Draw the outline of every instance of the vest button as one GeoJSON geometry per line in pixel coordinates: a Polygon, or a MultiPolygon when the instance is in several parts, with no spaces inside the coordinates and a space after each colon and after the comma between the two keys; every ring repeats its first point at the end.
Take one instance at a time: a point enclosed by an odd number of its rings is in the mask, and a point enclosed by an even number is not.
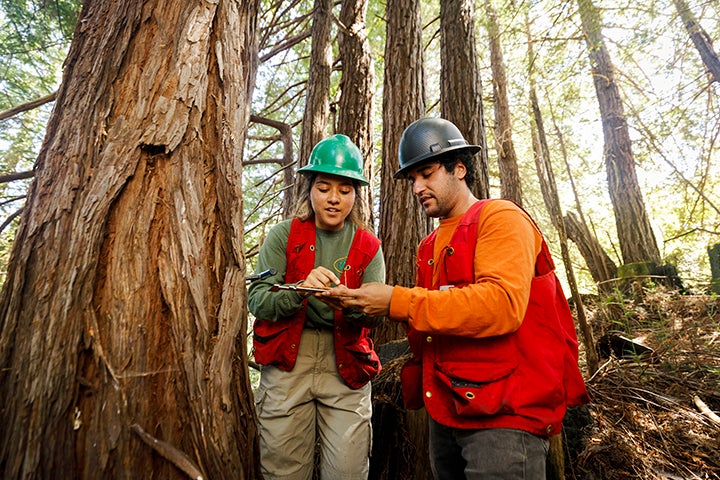
{"type": "Polygon", "coordinates": [[[428,336],[427,338],[426,336],[426,341],[427,343],[431,343],[433,341],[432,336],[428,336]]]}
{"type": "Polygon", "coordinates": [[[343,364],[341,362],[338,366],[339,370],[340,369],[344,368],[343,364]]]}
{"type": "Polygon", "coordinates": [[[546,432],[549,434],[551,434],[553,430],[553,429],[552,425],[548,425],[546,428],[546,432]]]}
{"type": "Polygon", "coordinates": [[[426,391],[425,394],[427,398],[431,398],[432,396],[432,392],[430,391],[426,391]]]}
{"type": "Polygon", "coordinates": [[[290,345],[291,350],[292,349],[296,349],[296,343],[295,345],[294,343],[290,345]]]}

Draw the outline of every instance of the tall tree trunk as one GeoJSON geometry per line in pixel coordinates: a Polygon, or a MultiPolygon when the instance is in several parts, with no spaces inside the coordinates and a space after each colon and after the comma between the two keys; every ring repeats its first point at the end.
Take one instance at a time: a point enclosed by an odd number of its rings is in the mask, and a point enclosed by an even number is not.
{"type": "MultiPolygon", "coordinates": [[[[380,219],[379,235],[383,243],[383,250],[385,255],[388,284],[413,286],[415,281],[415,255],[418,244],[430,231],[430,223],[413,195],[409,181],[393,179],[393,174],[399,169],[398,150],[401,135],[409,124],[425,115],[425,98],[422,33],[419,0],[401,0],[388,3],[386,13],[387,24],[386,29],[385,62],[383,105],[383,138],[381,188],[380,219]]],[[[376,343],[381,344],[406,336],[404,328],[396,322],[387,322],[373,332],[376,343]]]]}
{"type": "Polygon", "coordinates": [[[699,53],[704,64],[711,76],[711,81],[716,82],[720,82],[720,60],[713,47],[711,38],[698,22],[687,4],[686,0],[672,0],[684,25],[689,34],[692,41],[699,53]]]}
{"type": "MultiPolygon", "coordinates": [[[[393,174],[398,168],[398,146],[403,131],[409,124],[425,115],[425,102],[422,30],[420,14],[420,0],[398,0],[386,3],[386,34],[383,109],[383,139],[380,217],[380,234],[386,259],[387,283],[408,286],[414,285],[416,248],[422,238],[429,233],[430,222],[413,196],[409,181],[393,179],[393,174]]],[[[378,480],[394,480],[398,478],[431,479],[427,450],[427,418],[424,411],[402,411],[402,400],[396,395],[382,402],[374,401],[373,425],[375,429],[373,455],[371,459],[371,478],[378,480]],[[411,451],[410,458],[397,453],[411,451]]],[[[404,328],[395,322],[387,322],[374,331],[374,340],[380,345],[405,336],[404,328]]],[[[396,383],[388,389],[397,391],[398,376],[390,376],[390,382],[396,383]]],[[[378,398],[378,382],[373,381],[374,399],[378,398]]],[[[384,374],[392,370],[387,363],[384,374]]]]}
{"type": "Polygon", "coordinates": [[[617,227],[619,243],[624,263],[645,262],[659,263],[660,255],[656,239],[651,227],[637,178],[631,140],[618,87],[615,79],[614,68],[602,36],[600,14],[591,0],[578,0],[579,11],[588,47],[593,79],[598,100],[603,127],[604,143],[604,155],[610,194],[617,227]]]}
{"type": "Polygon", "coordinates": [[[469,186],[477,198],[489,198],[489,178],[487,145],[481,87],[481,82],[477,60],[474,24],[474,0],[440,0],[441,46],[441,90],[440,94],[441,116],[453,122],[470,142],[482,147],[475,156],[477,175],[477,184],[469,186]]]}
{"type": "Polygon", "coordinates": [[[500,28],[498,23],[497,14],[491,0],[486,0],[485,3],[493,85],[494,113],[495,123],[494,132],[498,161],[501,190],[501,197],[511,200],[522,206],[522,190],[516,154],[512,138],[511,117],[507,89],[507,79],[500,38],[500,28]]]}
{"type": "Polygon", "coordinates": [[[255,424],[244,339],[246,328],[243,241],[241,163],[256,61],[256,1],[195,2],[150,0],[143,2],[86,0],[65,65],[64,75],[20,225],[0,303],[0,477],[5,478],[180,478],[199,473],[210,478],[258,478],[255,424]],[[143,440],[167,447],[155,453],[143,440]]]}
{"type": "MultiPolygon", "coordinates": [[[[365,24],[368,0],[347,0],[342,3],[338,36],[338,42],[342,68],[341,94],[337,132],[348,135],[359,148],[365,160],[364,170],[367,178],[372,182],[373,178],[372,151],[372,109],[374,93],[374,68],[365,24]]],[[[361,189],[362,213],[363,217],[371,226],[373,222],[371,188],[361,189]]]]}
{"type": "MultiPolygon", "coordinates": [[[[327,136],[328,132],[330,105],[330,88],[332,68],[332,44],[331,37],[333,0],[315,0],[312,25],[310,66],[308,76],[299,155],[297,164],[298,168],[307,164],[312,150],[315,144],[327,136]]],[[[297,199],[303,188],[304,176],[296,175],[296,183],[292,193],[292,199],[297,199]]],[[[292,215],[292,208],[284,212],[286,218],[292,215]]],[[[294,200],[289,205],[295,206],[294,200]]],[[[287,194],[291,193],[288,188],[287,194]]]]}

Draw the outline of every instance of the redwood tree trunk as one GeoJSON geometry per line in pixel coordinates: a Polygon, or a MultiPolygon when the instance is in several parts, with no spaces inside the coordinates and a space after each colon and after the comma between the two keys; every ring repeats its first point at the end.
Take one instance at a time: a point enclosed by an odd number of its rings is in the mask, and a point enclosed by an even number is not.
{"type": "MultiPolygon", "coordinates": [[[[386,33],[383,108],[383,139],[380,217],[380,237],[383,242],[387,273],[387,283],[406,286],[415,285],[415,251],[420,241],[429,231],[430,223],[412,194],[412,189],[406,180],[393,180],[393,174],[398,168],[398,146],[403,131],[409,124],[425,115],[422,30],[419,0],[399,0],[386,3],[387,26],[386,33]]],[[[374,446],[371,461],[371,478],[377,480],[407,478],[422,480],[433,478],[428,463],[427,446],[427,418],[424,410],[409,413],[403,410],[402,399],[397,396],[382,398],[377,393],[379,382],[378,378],[373,382],[374,398],[374,446]],[[401,452],[413,452],[406,456],[401,452]]],[[[386,322],[384,326],[376,328],[373,335],[377,345],[405,337],[405,329],[397,322],[386,322]]],[[[390,382],[396,382],[388,390],[397,390],[398,378],[390,376],[390,382]]],[[[390,366],[386,364],[384,373],[391,372],[390,366]]]]}
{"type": "MultiPolygon", "coordinates": [[[[347,134],[359,148],[365,160],[364,171],[367,178],[372,182],[373,178],[372,151],[372,108],[374,93],[374,68],[365,24],[368,0],[345,0],[342,5],[338,38],[338,43],[342,67],[341,93],[337,133],[347,134]]],[[[365,188],[361,190],[362,212],[363,217],[371,226],[373,222],[371,195],[371,188],[365,188]]]]}
{"type": "Polygon", "coordinates": [[[455,124],[469,142],[478,145],[482,148],[475,156],[477,174],[476,184],[469,186],[477,198],[489,198],[489,179],[486,135],[482,99],[480,74],[477,62],[474,22],[474,0],[440,0],[441,45],[441,91],[440,95],[441,115],[455,124]]]}
{"type": "MultiPolygon", "coordinates": [[[[329,104],[332,66],[332,46],[331,42],[332,18],[332,0],[315,0],[313,13],[310,66],[308,76],[299,155],[297,167],[301,167],[307,164],[312,150],[316,143],[325,138],[328,134],[330,103],[329,104]]],[[[296,181],[291,198],[297,198],[304,187],[303,176],[295,175],[296,181]]],[[[285,217],[291,217],[296,202],[290,201],[283,204],[290,206],[285,211],[285,217]]]]}
{"type": "MultiPolygon", "coordinates": [[[[409,124],[425,115],[425,94],[424,87],[422,29],[420,17],[420,2],[416,0],[402,0],[388,3],[386,13],[387,23],[386,34],[383,109],[383,138],[380,216],[379,232],[385,256],[387,276],[386,283],[394,285],[413,286],[415,281],[415,255],[418,244],[429,232],[428,221],[414,197],[409,183],[405,180],[395,180],[392,175],[399,169],[398,150],[400,139],[404,130],[409,124]]],[[[374,331],[375,343],[382,344],[405,336],[404,327],[394,322],[388,322],[374,331]]]]}
{"type": "Polygon", "coordinates": [[[516,154],[512,138],[511,117],[507,89],[507,79],[500,38],[500,28],[498,24],[497,14],[490,0],[485,0],[488,33],[493,85],[494,115],[495,120],[494,133],[497,152],[501,192],[501,197],[511,200],[522,206],[522,190],[516,154]]]}
{"type": "Polygon", "coordinates": [[[604,146],[604,155],[610,194],[616,221],[619,242],[624,263],[643,262],[660,262],[660,255],[655,236],[651,227],[638,182],[629,131],[621,98],[614,74],[615,70],[602,37],[600,15],[591,0],[578,0],[579,10],[589,52],[593,78],[603,125],[604,146]]]}
{"type": "Polygon", "coordinates": [[[249,113],[249,96],[255,76],[257,1],[202,2],[150,0],[143,2],[86,0],[65,65],[64,76],[20,225],[0,303],[0,426],[0,478],[182,478],[199,473],[210,478],[257,478],[256,438],[244,338],[246,329],[241,176],[242,149],[249,113]],[[156,453],[137,435],[141,430],[167,444],[167,450],[156,453]]]}

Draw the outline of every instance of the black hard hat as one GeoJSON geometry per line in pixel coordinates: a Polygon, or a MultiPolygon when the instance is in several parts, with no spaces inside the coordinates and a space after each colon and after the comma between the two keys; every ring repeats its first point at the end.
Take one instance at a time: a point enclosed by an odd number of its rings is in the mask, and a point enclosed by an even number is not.
{"type": "Polygon", "coordinates": [[[399,178],[410,169],[424,162],[452,151],[467,151],[474,153],[480,150],[480,146],[469,144],[465,139],[459,129],[451,122],[445,119],[426,117],[418,120],[409,125],[403,132],[398,149],[400,169],[394,173],[394,178],[399,178]]]}

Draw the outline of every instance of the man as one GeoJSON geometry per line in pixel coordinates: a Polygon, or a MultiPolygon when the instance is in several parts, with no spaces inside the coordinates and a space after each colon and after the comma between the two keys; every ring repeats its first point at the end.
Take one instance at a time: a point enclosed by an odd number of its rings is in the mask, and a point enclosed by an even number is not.
{"type": "Polygon", "coordinates": [[[548,249],[537,226],[521,208],[506,200],[477,200],[468,187],[475,181],[472,156],[480,147],[468,144],[454,124],[441,118],[423,118],[411,124],[404,132],[399,147],[400,168],[394,177],[408,179],[427,216],[439,218],[439,227],[421,242],[417,255],[417,287],[411,288],[372,283],[353,290],[341,285],[320,296],[330,296],[347,308],[353,308],[372,316],[388,316],[390,320],[406,322],[413,358],[404,366],[402,374],[403,396],[407,409],[426,407],[429,417],[431,467],[436,479],[544,479],[548,437],[559,433],[567,405],[585,404],[589,399],[577,363],[577,342],[571,313],[556,277],[548,249]]]}

